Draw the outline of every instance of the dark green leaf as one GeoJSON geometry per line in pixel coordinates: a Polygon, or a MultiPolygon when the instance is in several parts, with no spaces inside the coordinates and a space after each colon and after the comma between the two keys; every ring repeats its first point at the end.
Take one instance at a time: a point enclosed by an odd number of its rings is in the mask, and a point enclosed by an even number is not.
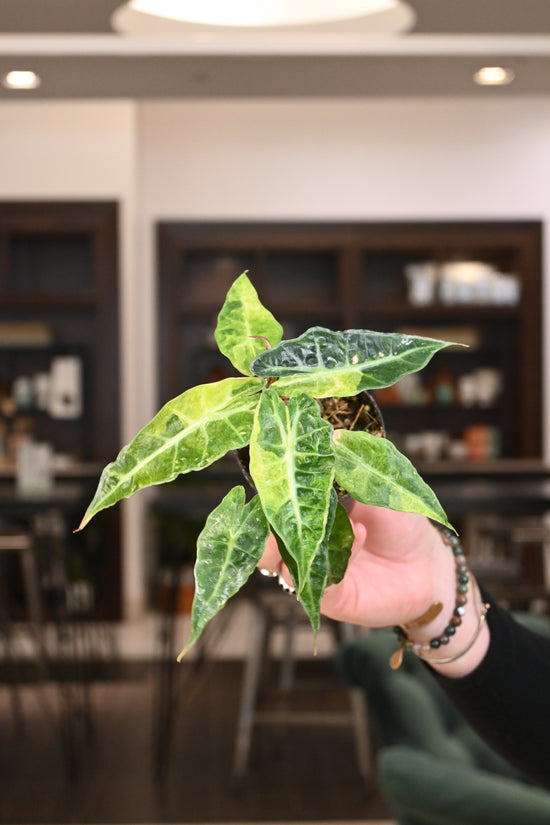
{"type": "Polygon", "coordinates": [[[354,539],[354,532],[346,510],[339,501],[336,508],[334,521],[330,533],[328,541],[328,569],[327,586],[339,583],[345,574],[351,553],[351,549],[354,539]]]}
{"type": "Polygon", "coordinates": [[[251,366],[252,372],[256,375],[264,377],[280,377],[274,386],[281,396],[286,396],[300,390],[318,398],[333,396],[346,396],[355,395],[363,390],[389,386],[407,374],[421,369],[439,349],[451,345],[451,342],[416,336],[360,330],[337,332],[315,326],[296,339],[283,341],[271,350],[262,353],[255,358],[251,366]]]}
{"type": "Polygon", "coordinates": [[[179,661],[198,638],[207,624],[224,606],[228,600],[243,586],[255,569],[265,549],[269,533],[269,527],[257,495],[245,506],[245,491],[241,485],[232,489],[218,506],[209,516],[197,542],[197,558],[195,566],[195,594],[192,607],[190,640],[178,657],[179,661]]]}
{"type": "Polygon", "coordinates": [[[251,375],[250,365],[257,354],[266,350],[266,342],[251,336],[260,336],[268,341],[272,347],[281,341],[283,331],[281,326],[267,309],[260,302],[256,291],[245,272],[233,284],[228,292],[223,306],[219,314],[215,334],[215,338],[220,350],[242,374],[251,375]]]}
{"type": "Polygon", "coordinates": [[[335,476],[337,482],[352,496],[360,502],[400,511],[422,514],[453,529],[433,491],[423,480],[411,463],[390,441],[364,432],[352,432],[344,430],[337,430],[334,435],[336,462],[335,476]]]}

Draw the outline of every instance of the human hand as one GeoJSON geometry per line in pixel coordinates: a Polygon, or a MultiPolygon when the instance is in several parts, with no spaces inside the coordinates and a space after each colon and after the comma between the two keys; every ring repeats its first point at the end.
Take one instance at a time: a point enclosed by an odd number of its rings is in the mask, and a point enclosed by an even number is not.
{"type": "MultiPolygon", "coordinates": [[[[328,588],[321,601],[321,612],[330,618],[370,627],[380,627],[405,624],[422,615],[433,602],[442,601],[446,616],[453,609],[455,593],[455,574],[452,554],[444,543],[440,534],[425,517],[354,502],[349,511],[355,538],[346,574],[341,582],[328,588]]],[[[260,569],[280,574],[287,583],[291,584],[291,577],[279,554],[275,539],[271,536],[264,554],[259,563],[260,569]]]]}

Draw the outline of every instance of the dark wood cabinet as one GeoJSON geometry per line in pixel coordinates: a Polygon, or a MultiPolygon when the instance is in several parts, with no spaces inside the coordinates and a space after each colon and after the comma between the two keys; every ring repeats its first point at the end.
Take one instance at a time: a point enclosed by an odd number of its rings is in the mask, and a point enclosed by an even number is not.
{"type": "MultiPolygon", "coordinates": [[[[36,440],[50,444],[55,456],[54,467],[60,504],[66,508],[68,550],[80,571],[84,563],[94,583],[96,616],[103,618],[118,618],[121,612],[120,561],[120,517],[115,508],[74,538],[69,529],[77,526],[82,506],[97,484],[99,471],[120,449],[118,285],[118,208],[115,202],[0,202],[0,407],[4,439],[1,465],[4,491],[2,511],[5,516],[18,508],[9,503],[8,485],[14,483],[14,445],[9,442],[14,430],[27,428],[36,440]],[[35,397],[37,376],[49,377],[59,358],[66,358],[78,377],[80,398],[73,412],[56,411],[35,397]],[[16,392],[27,381],[28,398],[23,402],[16,392]],[[60,492],[67,488],[66,506],[60,492]],[[76,489],[82,490],[82,499],[75,498],[76,489]]],[[[15,502],[23,515],[23,501],[15,502]]],[[[30,501],[26,512],[33,511],[30,501]]]]}
{"type": "Polygon", "coordinates": [[[382,391],[379,396],[388,431],[405,452],[414,453],[418,434],[425,434],[423,460],[431,453],[439,458],[477,456],[505,458],[540,457],[542,444],[541,337],[541,223],[503,220],[499,222],[337,223],[205,223],[163,222],[158,225],[160,383],[161,403],[196,384],[232,374],[230,365],[217,351],[213,335],[217,315],[229,286],[242,271],[248,270],[262,300],[284,326],[286,338],[294,337],[312,324],[336,329],[357,328],[413,332],[468,343],[468,348],[453,348],[440,352],[419,378],[415,396],[382,391]],[[411,264],[436,274],[431,296],[417,296],[411,286],[411,264]],[[496,383],[492,393],[480,399],[471,394],[473,380],[496,383]],[[457,264],[469,264],[463,282],[457,264]],[[446,441],[432,437],[442,433],[446,441]]]}

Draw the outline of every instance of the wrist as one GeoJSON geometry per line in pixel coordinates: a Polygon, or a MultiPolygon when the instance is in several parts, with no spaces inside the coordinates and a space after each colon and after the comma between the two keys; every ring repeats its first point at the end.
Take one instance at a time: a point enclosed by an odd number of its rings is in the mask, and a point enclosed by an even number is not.
{"type": "Polygon", "coordinates": [[[452,644],[421,654],[421,658],[442,675],[452,678],[456,678],[468,675],[481,663],[488,649],[490,638],[490,634],[486,618],[490,605],[484,604],[476,580],[471,576],[471,596],[468,606],[468,611],[460,628],[453,637],[452,644]]]}
{"type": "Polygon", "coordinates": [[[463,676],[475,669],[485,655],[489,642],[489,631],[484,618],[489,606],[483,604],[477,583],[468,570],[466,560],[458,537],[449,531],[439,528],[440,539],[433,565],[433,592],[439,600],[434,602],[423,615],[394,629],[398,635],[399,647],[389,662],[393,668],[399,667],[404,650],[410,650],[439,672],[450,677],[463,676]]]}

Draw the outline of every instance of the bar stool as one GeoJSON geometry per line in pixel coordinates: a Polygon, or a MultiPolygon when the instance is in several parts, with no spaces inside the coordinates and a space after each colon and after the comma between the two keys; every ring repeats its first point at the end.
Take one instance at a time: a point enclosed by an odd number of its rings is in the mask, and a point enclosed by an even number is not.
{"type": "MultiPolygon", "coordinates": [[[[267,589],[258,593],[254,601],[253,635],[248,658],[245,665],[236,733],[233,763],[233,780],[236,788],[240,786],[247,772],[254,729],[256,725],[342,726],[350,727],[354,735],[358,770],[366,784],[372,776],[369,730],[367,711],[362,692],[356,689],[347,689],[349,696],[349,710],[339,711],[270,709],[266,710],[259,709],[259,696],[261,683],[271,654],[271,642],[274,631],[278,628],[283,628],[284,638],[284,652],[281,662],[278,688],[284,692],[289,692],[295,687],[294,668],[297,659],[294,652],[296,631],[303,622],[305,614],[296,600],[281,592],[267,589]]],[[[334,623],[335,634],[340,634],[341,640],[350,640],[353,630],[350,625],[334,623]]]]}
{"type": "MultiPolygon", "coordinates": [[[[15,554],[20,559],[23,586],[29,625],[39,645],[41,654],[44,650],[44,627],[40,580],[33,534],[29,531],[17,531],[13,529],[0,531],[0,555],[15,554]]],[[[1,592],[0,597],[6,602],[7,594],[1,592]]]]}
{"type": "MultiPolygon", "coordinates": [[[[0,533],[0,556],[14,555],[18,557],[20,564],[27,612],[28,626],[31,631],[36,647],[34,660],[36,664],[38,678],[46,677],[46,660],[44,642],[44,627],[39,574],[32,532],[5,528],[0,533]]],[[[0,632],[4,642],[5,660],[12,701],[13,715],[18,731],[23,729],[23,713],[18,691],[18,668],[14,645],[14,627],[10,614],[10,606],[4,578],[0,569],[0,632]]]]}

